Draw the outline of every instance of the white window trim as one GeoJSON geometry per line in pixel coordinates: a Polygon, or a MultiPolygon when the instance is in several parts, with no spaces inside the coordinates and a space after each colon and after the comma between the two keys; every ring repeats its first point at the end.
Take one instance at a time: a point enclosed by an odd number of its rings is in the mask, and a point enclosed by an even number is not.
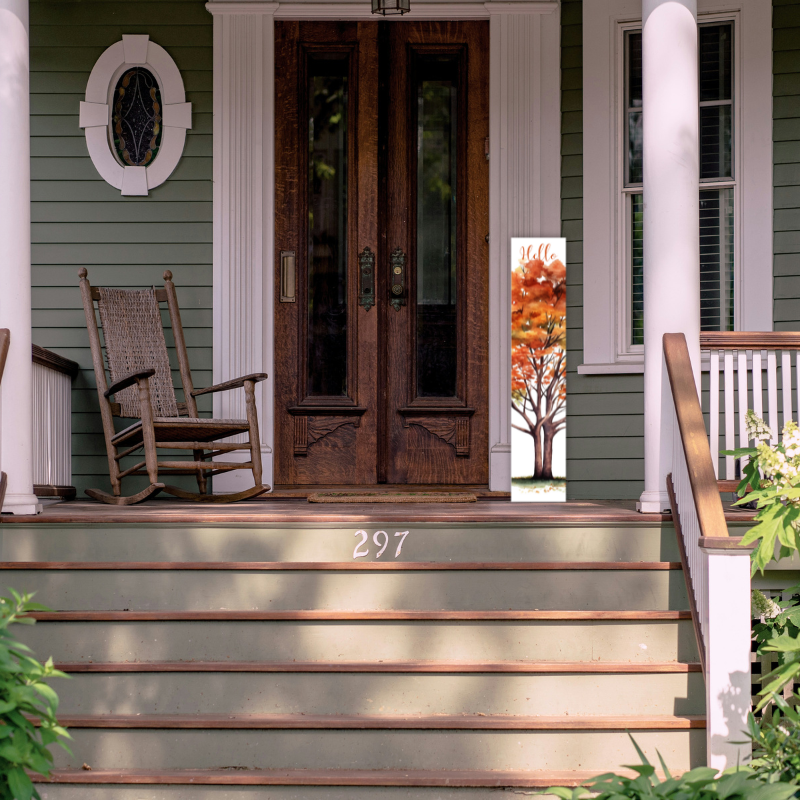
{"type": "MultiPolygon", "coordinates": [[[[630,286],[622,182],[623,31],[641,25],[641,0],[610,0],[584,4],[583,32],[584,244],[584,297],[592,300],[584,305],[584,363],[577,368],[583,374],[643,373],[643,347],[629,346],[630,286]]],[[[737,330],[772,330],[772,15],[770,0],[698,0],[698,22],[735,19],[735,190],[735,326],[737,330]]]]}
{"type": "Polygon", "coordinates": [[[123,196],[147,195],[149,190],[163,184],[175,169],[183,153],[187,129],[191,129],[191,103],[185,102],[184,84],[177,66],[169,54],[145,35],[123,35],[122,40],[108,47],[96,62],[88,80],[85,98],[80,104],[79,126],[84,129],[89,154],[100,176],[111,185],[120,190],[123,196]],[[158,154],[147,167],[123,165],[114,152],[110,129],[112,97],[117,82],[124,71],[134,65],[145,67],[153,74],[158,82],[163,106],[162,139],[158,154]]]}

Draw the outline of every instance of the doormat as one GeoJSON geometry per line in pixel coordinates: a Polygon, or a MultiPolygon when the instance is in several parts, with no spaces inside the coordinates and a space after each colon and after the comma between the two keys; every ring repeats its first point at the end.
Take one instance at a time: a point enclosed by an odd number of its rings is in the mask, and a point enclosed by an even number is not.
{"type": "Polygon", "coordinates": [[[477,502],[476,494],[462,492],[452,493],[424,492],[373,492],[369,493],[349,492],[319,492],[308,495],[308,502],[313,503],[468,503],[477,502]]]}

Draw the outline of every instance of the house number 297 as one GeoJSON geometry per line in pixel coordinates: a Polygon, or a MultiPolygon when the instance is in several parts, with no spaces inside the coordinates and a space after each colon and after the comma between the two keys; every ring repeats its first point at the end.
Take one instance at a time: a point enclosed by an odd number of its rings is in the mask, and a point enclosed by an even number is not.
{"type": "MultiPolygon", "coordinates": [[[[356,559],[368,556],[370,551],[365,546],[369,538],[369,534],[363,530],[355,531],[355,537],[360,537],[360,541],[356,545],[353,552],[353,558],[356,559]]],[[[384,531],[376,531],[372,538],[374,543],[379,549],[374,558],[379,559],[383,554],[387,548],[390,540],[388,533],[384,531]]],[[[400,556],[404,540],[410,531],[403,531],[394,533],[394,537],[400,537],[394,556],[396,558],[400,556]]]]}

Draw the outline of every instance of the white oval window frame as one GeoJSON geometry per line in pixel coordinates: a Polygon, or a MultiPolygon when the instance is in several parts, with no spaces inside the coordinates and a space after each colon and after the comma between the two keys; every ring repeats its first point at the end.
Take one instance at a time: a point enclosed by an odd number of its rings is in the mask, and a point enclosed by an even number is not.
{"type": "Polygon", "coordinates": [[[191,103],[186,103],[183,80],[173,59],[162,47],[149,40],[149,35],[123,35],[122,39],[105,50],[93,67],[87,84],[85,100],[80,103],[80,127],[84,129],[89,155],[99,174],[106,182],[120,190],[123,196],[145,196],[152,189],[164,183],[176,168],[184,149],[187,129],[191,129],[191,103]],[[162,138],[157,156],[149,166],[131,166],[121,164],[115,155],[110,135],[111,107],[112,94],[123,71],[131,66],[141,66],[152,72],[160,87],[162,104],[162,138]]]}

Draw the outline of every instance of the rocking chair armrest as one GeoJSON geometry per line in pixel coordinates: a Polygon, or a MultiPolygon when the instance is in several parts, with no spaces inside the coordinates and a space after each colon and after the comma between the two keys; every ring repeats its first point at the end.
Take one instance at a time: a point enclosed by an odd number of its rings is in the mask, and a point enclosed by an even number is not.
{"type": "Polygon", "coordinates": [[[136,372],[126,376],[112,383],[104,393],[104,397],[108,398],[112,395],[136,383],[141,379],[146,379],[155,375],[155,369],[147,369],[136,372]]]}
{"type": "Polygon", "coordinates": [[[239,378],[230,380],[204,389],[197,389],[192,391],[191,394],[194,397],[209,393],[214,393],[243,387],[246,381],[250,381],[256,383],[267,379],[268,375],[265,373],[254,373],[239,378]]]}

